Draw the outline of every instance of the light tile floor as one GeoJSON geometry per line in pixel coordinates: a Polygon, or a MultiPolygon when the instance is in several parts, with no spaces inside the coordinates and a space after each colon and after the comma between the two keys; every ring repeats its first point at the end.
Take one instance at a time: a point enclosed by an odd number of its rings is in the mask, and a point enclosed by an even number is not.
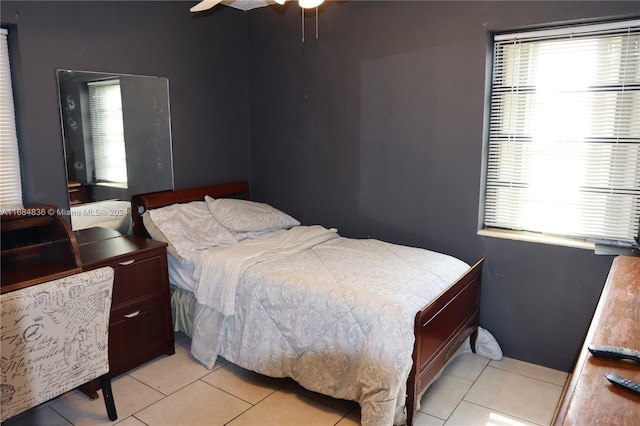
{"type": "MultiPolygon", "coordinates": [[[[97,425],[118,423],[123,426],[146,425],[185,425],[189,426],[210,425],[242,426],[247,425],[328,425],[347,426],[358,425],[360,418],[359,406],[353,402],[335,399],[307,391],[289,379],[273,379],[244,370],[221,359],[212,370],[208,370],[192,358],[189,352],[190,339],[180,333],[176,333],[176,355],[159,358],[113,380],[112,384],[118,415],[117,422],[109,422],[102,398],[92,401],[79,391],[74,390],[5,422],[5,426],[26,425],[97,425]]],[[[551,423],[567,377],[566,373],[508,358],[493,361],[468,353],[457,357],[425,394],[421,402],[421,407],[414,421],[414,425],[489,425],[498,426],[547,425],[551,423]]]]}

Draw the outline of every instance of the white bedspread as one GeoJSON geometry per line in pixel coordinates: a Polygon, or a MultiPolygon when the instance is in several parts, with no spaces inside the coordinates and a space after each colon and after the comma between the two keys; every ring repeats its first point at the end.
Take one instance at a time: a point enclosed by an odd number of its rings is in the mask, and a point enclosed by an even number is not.
{"type": "Polygon", "coordinates": [[[403,424],[405,420],[406,381],[412,365],[413,325],[416,312],[433,299],[468,269],[468,264],[449,256],[416,248],[401,246],[370,239],[364,240],[347,239],[321,227],[297,227],[270,237],[280,248],[270,247],[269,236],[262,237],[241,257],[241,244],[200,253],[198,299],[193,329],[192,354],[210,369],[219,355],[242,367],[273,377],[291,377],[310,390],[360,403],[363,425],[403,424]],[[204,289],[207,276],[222,283],[223,289],[204,289]],[[282,240],[292,243],[282,248],[282,240]],[[217,258],[204,260],[208,256],[217,258]]]}
{"type": "Polygon", "coordinates": [[[248,268],[259,263],[292,255],[339,236],[335,229],[329,229],[317,226],[298,226],[288,230],[282,230],[254,239],[245,240],[232,246],[221,246],[208,249],[197,265],[194,274],[196,280],[195,293],[197,302],[214,309],[226,316],[235,314],[235,303],[236,287],[241,277],[248,268]]]}

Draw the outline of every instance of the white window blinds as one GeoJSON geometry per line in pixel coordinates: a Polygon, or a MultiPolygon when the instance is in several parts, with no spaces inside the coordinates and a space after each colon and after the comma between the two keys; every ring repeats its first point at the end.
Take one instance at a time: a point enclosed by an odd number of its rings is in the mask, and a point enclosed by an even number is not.
{"type": "Polygon", "coordinates": [[[15,117],[7,38],[7,33],[6,29],[0,29],[1,50],[0,55],[0,209],[19,209],[23,208],[22,199],[22,189],[17,136],[15,124],[15,117]]]}
{"type": "Polygon", "coordinates": [[[91,129],[95,166],[95,181],[127,187],[127,169],[120,84],[119,79],[113,79],[88,83],[90,116],[91,120],[91,129]]]}
{"type": "Polygon", "coordinates": [[[582,239],[632,241],[637,236],[640,217],[640,20],[618,23],[549,30],[495,36],[489,124],[488,152],[484,207],[484,227],[533,232],[582,239]]]}

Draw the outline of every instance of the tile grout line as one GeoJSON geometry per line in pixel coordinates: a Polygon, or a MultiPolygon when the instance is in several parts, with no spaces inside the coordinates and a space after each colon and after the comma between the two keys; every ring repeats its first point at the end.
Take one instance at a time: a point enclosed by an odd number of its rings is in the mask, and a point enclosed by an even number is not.
{"type": "MultiPolygon", "coordinates": [[[[475,383],[485,371],[488,367],[495,369],[495,370],[533,380],[561,388],[561,394],[558,399],[554,408],[554,411],[552,415],[552,421],[557,410],[561,400],[562,396],[562,390],[565,386],[561,386],[555,383],[533,377],[528,375],[497,367],[489,362],[483,369],[474,382],[475,383]]],[[[465,400],[466,396],[471,389],[470,387],[456,407],[456,410],[460,404],[460,402],[464,401],[470,404],[489,410],[499,412],[507,416],[517,418],[526,422],[542,426],[547,426],[549,425],[539,423],[528,419],[521,418],[515,415],[502,412],[493,408],[484,406],[474,402],[465,400]]]]}
{"type": "MultiPolygon", "coordinates": [[[[494,365],[490,365],[491,363],[490,361],[486,366],[491,367],[497,370],[514,374],[542,382],[561,387],[564,387],[564,384],[560,385],[554,382],[548,380],[542,379],[525,374],[520,372],[516,372],[508,369],[498,367],[494,365]]],[[[565,383],[568,378],[569,377],[565,378],[565,383]]],[[[564,374],[568,374],[569,373],[561,372],[564,374]]],[[[553,370],[556,371],[561,371],[559,370],[553,370]]]]}
{"type": "MultiPolygon", "coordinates": [[[[484,372],[491,362],[489,360],[484,366],[480,372],[477,376],[473,381],[472,384],[462,397],[458,402],[445,421],[445,424],[450,419],[453,414],[463,401],[466,402],[470,402],[465,400],[466,396],[476,383],[477,381],[484,372]]],[[[488,407],[484,407],[482,408],[486,408],[488,407]]]]}
{"type": "MultiPolygon", "coordinates": [[[[519,417],[519,416],[508,413],[495,409],[483,406],[474,402],[463,400],[461,402],[463,401],[471,405],[482,408],[488,410],[492,412],[499,413],[507,417],[515,419],[518,419],[528,423],[540,426],[548,426],[550,425],[540,423],[523,418],[519,417]]],[[[449,420],[447,418],[447,420],[445,422],[449,420]]]]}

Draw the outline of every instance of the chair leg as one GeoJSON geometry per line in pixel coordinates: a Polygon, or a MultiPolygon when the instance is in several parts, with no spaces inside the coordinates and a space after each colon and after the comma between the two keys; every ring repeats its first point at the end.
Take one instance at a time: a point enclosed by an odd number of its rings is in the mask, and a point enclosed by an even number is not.
{"type": "Polygon", "coordinates": [[[100,381],[104,399],[105,405],[107,411],[108,417],[111,421],[117,420],[117,414],[114,400],[111,387],[111,380],[108,372],[107,374],[100,376],[100,381]]]}

